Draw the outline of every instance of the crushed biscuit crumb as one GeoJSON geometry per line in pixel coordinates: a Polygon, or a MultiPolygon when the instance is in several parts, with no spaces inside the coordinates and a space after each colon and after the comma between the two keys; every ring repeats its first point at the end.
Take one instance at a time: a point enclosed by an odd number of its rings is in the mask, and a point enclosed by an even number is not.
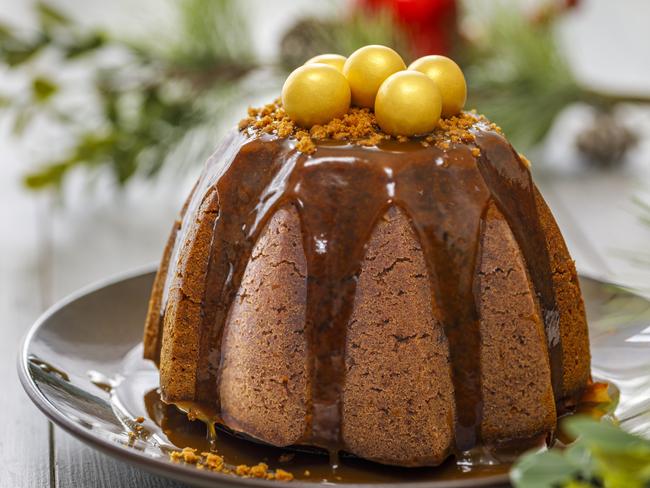
{"type": "Polygon", "coordinates": [[[261,462],[254,466],[240,465],[234,467],[226,465],[224,457],[213,452],[202,452],[198,455],[196,449],[187,447],[179,451],[174,451],[169,454],[170,460],[174,462],[182,462],[193,465],[198,469],[209,470],[226,474],[230,474],[242,477],[284,481],[290,481],[294,479],[294,474],[282,469],[270,470],[266,463],[261,462]]]}
{"type": "Polygon", "coordinates": [[[187,447],[179,451],[175,451],[170,454],[170,459],[175,462],[182,461],[189,464],[197,464],[202,458],[196,454],[196,449],[187,447]]]}
{"type": "Polygon", "coordinates": [[[276,469],[275,472],[275,479],[282,481],[290,481],[294,479],[294,475],[293,474],[282,469],[276,469]]]}
{"type": "Polygon", "coordinates": [[[248,476],[250,473],[250,467],[246,465],[238,465],[235,469],[235,474],[239,476],[248,476]]]}
{"type": "Polygon", "coordinates": [[[205,458],[203,465],[208,468],[215,471],[223,471],[225,462],[223,457],[219,455],[212,453],[207,452],[202,454],[205,458]]]}
{"type": "MultiPolygon", "coordinates": [[[[429,134],[412,138],[401,136],[393,137],[383,132],[377,123],[374,113],[366,108],[351,108],[346,114],[323,125],[315,125],[308,130],[298,127],[288,116],[282,106],[281,101],[278,99],[260,108],[249,107],[248,116],[240,121],[239,126],[240,131],[262,134],[274,134],[281,138],[293,138],[296,142],[296,149],[306,154],[313,154],[317,149],[317,142],[325,140],[348,141],[361,146],[378,146],[382,141],[392,139],[403,143],[410,139],[419,140],[423,147],[434,146],[442,150],[449,150],[454,144],[473,144],[475,140],[474,130],[479,124],[482,129],[496,132],[502,135],[501,128],[473,110],[450,117],[440,119],[435,130],[429,134]]],[[[474,146],[471,153],[475,157],[480,157],[480,149],[474,146]]]]}
{"type": "Polygon", "coordinates": [[[269,466],[264,463],[260,463],[250,468],[250,473],[252,477],[259,478],[265,478],[268,471],[268,467],[269,466]]]}

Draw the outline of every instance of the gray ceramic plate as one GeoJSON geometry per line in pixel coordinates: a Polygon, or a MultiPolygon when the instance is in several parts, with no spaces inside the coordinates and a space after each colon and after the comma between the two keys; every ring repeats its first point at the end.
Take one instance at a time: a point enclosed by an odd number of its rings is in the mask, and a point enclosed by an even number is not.
{"type": "MultiPolygon", "coordinates": [[[[25,339],[19,358],[19,376],[26,391],[34,403],[56,424],[93,447],[151,472],[200,486],[279,486],[274,482],[233,477],[171,462],[167,455],[169,443],[160,429],[153,428],[149,418],[144,422],[148,435],[133,437],[134,418],[146,414],[141,392],[156,386],[157,377],[154,368],[140,359],[142,326],[154,273],[150,269],[102,283],[84,290],[54,306],[39,319],[25,339]],[[103,388],[118,383],[111,394],[103,388]]],[[[650,437],[650,302],[619,287],[583,276],[581,280],[590,323],[594,376],[615,383],[621,391],[616,414],[625,429],[650,437]]],[[[493,485],[506,482],[508,477],[502,473],[451,481],[400,481],[396,483],[376,483],[372,486],[393,487],[397,484],[411,488],[432,488],[493,485]]],[[[296,481],[290,486],[313,487],[314,483],[296,481]]]]}

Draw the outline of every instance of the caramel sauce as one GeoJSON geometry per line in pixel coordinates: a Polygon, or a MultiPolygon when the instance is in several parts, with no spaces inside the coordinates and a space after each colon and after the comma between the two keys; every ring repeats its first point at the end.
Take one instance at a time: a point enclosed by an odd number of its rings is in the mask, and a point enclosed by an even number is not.
{"type": "MultiPolygon", "coordinates": [[[[438,467],[410,468],[384,465],[361,459],[344,452],[334,460],[328,456],[326,451],[304,446],[293,446],[286,448],[277,448],[237,434],[224,427],[216,428],[208,415],[190,420],[187,413],[161,400],[160,390],[156,388],[142,393],[147,416],[162,432],[170,443],[179,449],[190,447],[200,452],[213,451],[224,457],[225,463],[231,466],[256,464],[263,461],[273,469],[280,468],[292,473],[297,480],[319,482],[326,481],[336,483],[374,483],[457,480],[503,476],[508,473],[512,465],[521,454],[530,450],[542,450],[548,446],[565,447],[575,440],[560,428],[550,438],[544,433],[529,439],[520,439],[495,446],[479,446],[459,454],[457,459],[451,458],[438,467]]],[[[575,413],[565,414],[562,419],[578,414],[590,416],[595,419],[613,418],[613,411],[618,401],[619,389],[611,383],[595,383],[591,382],[576,405],[575,413]]],[[[184,405],[195,412],[202,407],[184,405]]]]}
{"type": "Polygon", "coordinates": [[[144,397],[147,415],[162,431],[169,442],[180,449],[187,447],[195,448],[199,452],[213,451],[224,457],[225,463],[231,466],[244,465],[254,465],[260,462],[265,462],[273,469],[280,468],[292,473],[297,480],[318,482],[327,481],[337,483],[370,483],[441,480],[479,478],[506,474],[514,457],[509,451],[503,449],[498,459],[493,455],[483,457],[484,465],[476,462],[472,466],[457,464],[453,459],[436,468],[404,468],[382,465],[344,454],[340,456],[334,466],[325,452],[306,447],[278,448],[260,443],[247,438],[240,437],[223,428],[218,428],[216,442],[212,437],[207,424],[199,420],[190,421],[186,414],[173,405],[165,404],[160,398],[160,390],[154,389],[147,392],[144,397]]]}
{"type": "MultiPolygon", "coordinates": [[[[218,210],[213,217],[212,241],[205,277],[206,286],[202,301],[195,402],[213,406],[218,417],[220,409],[218,394],[222,336],[227,315],[258,237],[277,209],[288,204],[295,205],[299,214],[308,274],[306,326],[312,390],[309,417],[312,423],[302,442],[336,452],[343,448],[340,431],[342,386],[345,380],[345,348],[346,334],[366,245],[376,224],[391,206],[397,206],[409,217],[422,246],[429,273],[434,301],[445,315],[441,318],[449,345],[455,397],[455,455],[479,445],[482,414],[479,320],[475,292],[481,230],[486,209],[493,201],[507,219],[528,266],[543,314],[556,402],[561,402],[562,354],[558,312],[544,235],[535,206],[535,189],[529,170],[506,140],[479,121],[471,130],[476,140],[471,144],[452,144],[445,150],[413,140],[403,142],[389,141],[373,148],[334,142],[319,143],[317,151],[309,156],[295,150],[295,141],[274,136],[233,133],[221,149],[209,160],[190,200],[172,254],[172,263],[177,262],[180,246],[198,208],[211,192],[216,192],[218,210]],[[479,158],[472,153],[475,147],[481,149],[479,158]]],[[[173,278],[168,275],[163,294],[163,311],[173,278]]]]}

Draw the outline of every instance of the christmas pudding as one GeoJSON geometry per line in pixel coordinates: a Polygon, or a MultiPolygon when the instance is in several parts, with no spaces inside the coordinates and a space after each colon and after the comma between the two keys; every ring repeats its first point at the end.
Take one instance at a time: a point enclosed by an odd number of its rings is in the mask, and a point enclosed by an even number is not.
{"type": "Polygon", "coordinates": [[[489,447],[546,436],[555,430],[558,416],[572,409],[591,376],[586,318],[575,268],[556,223],[530,176],[529,162],[511,147],[497,126],[478,114],[462,111],[466,89],[461,70],[450,59],[429,55],[407,68],[394,50],[371,45],[346,58],[330,55],[311,60],[288,77],[281,100],[251,111],[208,162],[173,228],[153,288],[144,336],[145,356],[159,365],[162,399],[207,422],[217,422],[252,439],[277,446],[313,446],[335,453],[343,451],[376,462],[404,466],[434,466],[479,446],[489,447]]]}

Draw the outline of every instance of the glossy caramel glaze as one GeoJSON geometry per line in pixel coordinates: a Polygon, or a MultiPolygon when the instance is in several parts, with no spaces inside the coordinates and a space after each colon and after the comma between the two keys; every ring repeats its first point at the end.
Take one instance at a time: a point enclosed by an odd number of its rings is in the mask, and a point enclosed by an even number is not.
{"type": "MultiPolygon", "coordinates": [[[[345,377],[345,345],[361,264],[373,229],[391,207],[399,208],[409,219],[423,251],[432,292],[431,300],[437,304],[448,345],[455,400],[454,434],[457,454],[478,445],[483,411],[480,362],[481,341],[477,303],[477,273],[481,234],[488,208],[494,205],[503,214],[519,246],[538,300],[546,336],[553,392],[557,403],[564,402],[562,346],[552,267],[536,201],[536,191],[529,170],[506,140],[479,120],[471,129],[475,141],[470,144],[451,144],[444,150],[417,140],[384,142],[378,147],[364,147],[338,142],[321,142],[313,155],[308,156],[295,150],[295,141],[268,135],[233,133],[209,161],[189,201],[167,257],[171,267],[159,296],[158,323],[147,327],[156,339],[145,345],[145,356],[157,360],[165,340],[161,332],[165,315],[177,314],[173,320],[178,324],[187,323],[199,340],[187,347],[196,363],[193,371],[182,367],[180,381],[194,381],[194,398],[179,398],[162,388],[167,401],[196,401],[220,410],[218,387],[223,356],[221,346],[225,323],[253,249],[261,233],[277,210],[288,205],[298,209],[307,273],[306,323],[311,393],[308,408],[309,429],[300,443],[318,446],[335,452],[341,449],[341,398],[345,377]],[[168,308],[178,265],[204,284],[199,294],[187,297],[187,313],[168,308]],[[183,248],[187,234],[205,228],[209,239],[198,240],[206,261],[179,264],[188,250],[183,248]],[[196,221],[201,208],[202,221],[196,221]]],[[[176,341],[187,342],[180,329],[171,327],[176,341]]]]}
{"type": "MultiPolygon", "coordinates": [[[[253,439],[238,436],[229,431],[221,429],[210,435],[205,423],[198,421],[190,421],[186,415],[173,406],[161,402],[159,390],[151,390],[143,397],[148,419],[152,420],[161,433],[171,444],[179,449],[188,447],[196,449],[200,453],[210,451],[216,447],[217,452],[224,458],[226,466],[234,470],[239,465],[254,465],[260,462],[268,463],[271,469],[281,468],[290,472],[299,480],[320,483],[328,482],[337,484],[430,482],[456,480],[467,480],[506,475],[517,456],[521,451],[522,445],[512,450],[503,448],[472,466],[459,466],[451,460],[438,467],[406,468],[382,465],[344,454],[335,468],[330,464],[327,456],[315,449],[278,448],[257,442],[253,439]]],[[[538,441],[524,446],[531,449],[540,447],[543,443],[538,441]]],[[[483,453],[477,452],[477,457],[483,453]]]]}

